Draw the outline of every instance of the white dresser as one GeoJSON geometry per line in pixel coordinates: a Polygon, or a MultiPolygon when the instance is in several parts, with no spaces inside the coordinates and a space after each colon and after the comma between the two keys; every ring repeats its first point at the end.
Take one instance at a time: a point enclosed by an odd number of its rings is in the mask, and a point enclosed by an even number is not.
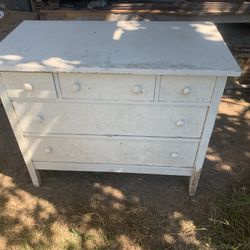
{"type": "Polygon", "coordinates": [[[227,77],[240,75],[240,70],[213,23],[167,22],[143,22],[131,21],[109,22],[62,21],[25,21],[0,43],[1,98],[34,185],[40,186],[39,170],[60,170],[139,173],[190,176],[189,194],[194,194],[196,189],[216,115],[227,77]]]}

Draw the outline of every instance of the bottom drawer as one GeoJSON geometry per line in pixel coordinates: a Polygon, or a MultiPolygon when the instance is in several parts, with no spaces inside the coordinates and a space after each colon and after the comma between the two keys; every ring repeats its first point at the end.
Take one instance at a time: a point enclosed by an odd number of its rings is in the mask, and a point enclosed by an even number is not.
{"type": "Polygon", "coordinates": [[[198,146],[198,142],[183,140],[174,141],[165,139],[142,138],[100,137],[91,136],[73,137],[43,137],[27,136],[26,139],[31,152],[33,161],[61,162],[84,163],[118,164],[147,165],[185,167],[191,167],[193,166],[198,146]]]}

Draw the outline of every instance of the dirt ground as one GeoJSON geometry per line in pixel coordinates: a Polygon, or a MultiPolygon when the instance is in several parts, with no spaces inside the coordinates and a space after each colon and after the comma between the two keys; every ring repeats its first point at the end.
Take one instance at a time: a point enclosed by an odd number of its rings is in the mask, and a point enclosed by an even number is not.
{"type": "MultiPolygon", "coordinates": [[[[0,108],[0,249],[121,249],[125,250],[168,249],[235,249],[228,233],[240,232],[236,239],[239,249],[247,249],[247,243],[240,242],[242,237],[242,241],[250,243],[249,223],[246,214],[250,214],[248,205],[247,210],[237,215],[235,208],[233,216],[241,225],[232,229],[229,219],[220,221],[216,219],[216,213],[228,212],[219,203],[226,197],[230,198],[233,193],[248,194],[249,203],[250,153],[250,105],[249,101],[240,96],[224,97],[222,101],[207,155],[196,196],[190,198],[187,193],[188,185],[188,178],[172,176],[74,172],[41,172],[42,184],[40,188],[33,187],[9,125],[2,106],[0,108]],[[215,227],[216,222],[224,225],[215,227]],[[246,230],[241,233],[240,228],[246,230]],[[227,223],[230,231],[227,231],[227,223]]],[[[228,206],[227,200],[223,206],[228,206]]]]}

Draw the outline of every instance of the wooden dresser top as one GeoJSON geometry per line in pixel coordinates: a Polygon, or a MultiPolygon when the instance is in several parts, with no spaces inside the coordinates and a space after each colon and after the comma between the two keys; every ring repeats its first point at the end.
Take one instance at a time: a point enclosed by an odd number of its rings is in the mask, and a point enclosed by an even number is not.
{"type": "Polygon", "coordinates": [[[24,21],[9,35],[0,43],[0,71],[32,71],[55,72],[123,73],[144,74],[179,75],[202,75],[235,76],[240,75],[240,69],[223,40],[215,25],[209,22],[149,22],[127,21],[110,22],[96,21],[24,21]]]}

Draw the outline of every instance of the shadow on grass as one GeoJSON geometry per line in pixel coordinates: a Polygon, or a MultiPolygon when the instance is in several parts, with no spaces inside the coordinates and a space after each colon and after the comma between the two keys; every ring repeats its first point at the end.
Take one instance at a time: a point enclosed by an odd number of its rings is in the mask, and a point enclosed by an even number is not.
{"type": "Polygon", "coordinates": [[[0,249],[144,249],[207,249],[211,248],[228,249],[241,246],[243,250],[249,236],[249,231],[245,230],[249,225],[245,217],[250,212],[246,193],[249,197],[249,163],[250,155],[249,120],[249,104],[231,99],[222,103],[210,145],[196,196],[192,198],[188,196],[187,191],[188,178],[183,177],[148,175],[87,173],[69,172],[42,172],[43,185],[39,188],[33,188],[3,109],[0,109],[1,122],[0,127],[1,132],[0,141],[0,249]],[[234,198],[238,192],[243,199],[234,203],[234,198]],[[233,214],[229,200],[234,204],[233,214]],[[235,237],[227,232],[234,232],[235,237]],[[232,187],[236,189],[231,195],[232,187]]]}

